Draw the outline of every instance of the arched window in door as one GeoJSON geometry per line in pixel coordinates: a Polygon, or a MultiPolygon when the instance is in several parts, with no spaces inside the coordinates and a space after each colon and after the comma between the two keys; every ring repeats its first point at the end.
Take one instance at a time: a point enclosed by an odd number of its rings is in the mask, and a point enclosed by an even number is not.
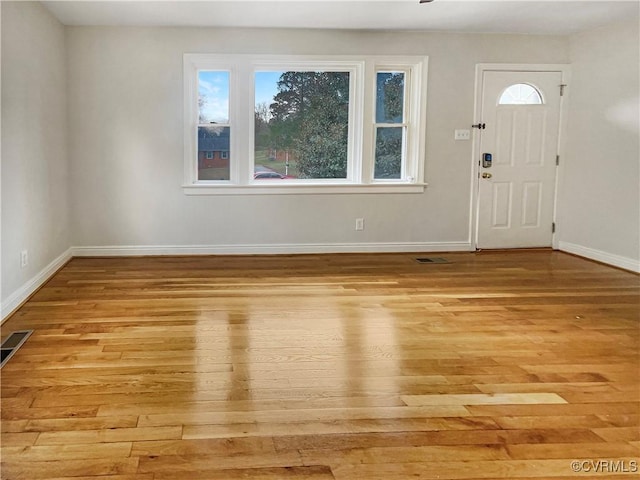
{"type": "Polygon", "coordinates": [[[519,84],[514,84],[506,88],[503,92],[498,103],[500,105],[529,105],[542,104],[544,103],[540,92],[534,87],[528,84],[518,83],[519,84]]]}

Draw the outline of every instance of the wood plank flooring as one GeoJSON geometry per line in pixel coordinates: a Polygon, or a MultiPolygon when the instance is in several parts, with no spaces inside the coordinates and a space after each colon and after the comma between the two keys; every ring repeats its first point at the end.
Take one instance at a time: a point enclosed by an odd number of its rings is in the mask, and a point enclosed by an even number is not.
{"type": "Polygon", "coordinates": [[[418,264],[410,254],[108,258],[74,258],[2,327],[2,337],[17,329],[34,329],[34,333],[2,370],[2,480],[199,480],[512,479],[638,478],[640,463],[640,276],[557,252],[527,251],[441,254],[450,264],[418,264]]]}

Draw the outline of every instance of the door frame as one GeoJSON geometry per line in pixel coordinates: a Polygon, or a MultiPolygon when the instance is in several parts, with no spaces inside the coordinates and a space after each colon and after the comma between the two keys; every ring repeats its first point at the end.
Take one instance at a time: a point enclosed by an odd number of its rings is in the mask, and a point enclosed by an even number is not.
{"type": "MultiPolygon", "coordinates": [[[[554,194],[553,211],[552,215],[556,228],[552,236],[552,249],[558,249],[560,227],[557,221],[557,217],[559,190],[561,183],[562,173],[564,169],[565,133],[567,129],[567,108],[570,90],[569,85],[571,75],[570,66],[566,64],[515,64],[481,63],[476,65],[474,93],[474,119],[473,124],[481,123],[483,77],[484,73],[489,71],[504,72],[561,72],[562,84],[566,86],[560,100],[558,143],[556,150],[561,159],[556,171],[554,194]]],[[[472,144],[471,173],[471,185],[470,222],[469,227],[471,251],[478,251],[479,219],[479,205],[480,169],[478,164],[480,157],[480,130],[473,127],[472,144]]]]}

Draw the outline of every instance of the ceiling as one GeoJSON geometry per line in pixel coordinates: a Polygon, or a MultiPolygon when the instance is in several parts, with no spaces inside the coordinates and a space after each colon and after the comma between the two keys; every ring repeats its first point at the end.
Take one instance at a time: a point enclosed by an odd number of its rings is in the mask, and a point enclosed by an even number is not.
{"type": "Polygon", "coordinates": [[[319,28],[490,33],[549,34],[565,35],[592,29],[629,18],[638,18],[640,0],[610,1],[594,1],[540,0],[536,1],[480,0],[472,1],[450,0],[435,0],[431,3],[419,4],[419,0],[233,0],[169,1],[121,1],[46,1],[42,2],[64,25],[125,26],[192,26],[227,27],[319,28]]]}

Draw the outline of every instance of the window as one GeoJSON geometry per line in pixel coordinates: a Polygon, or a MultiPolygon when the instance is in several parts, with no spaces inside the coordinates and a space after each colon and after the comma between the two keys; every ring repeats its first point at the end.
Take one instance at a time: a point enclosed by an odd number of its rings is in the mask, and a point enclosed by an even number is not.
{"type": "MultiPolygon", "coordinates": [[[[258,71],[255,76],[254,172],[274,171],[289,180],[302,179],[346,179],[348,169],[350,72],[336,71],[258,71]]],[[[267,177],[254,175],[254,179],[267,177]]]]}
{"type": "Polygon", "coordinates": [[[426,71],[427,57],[316,57],[186,54],[184,58],[185,92],[185,192],[189,194],[267,193],[423,192],[426,71]],[[201,161],[201,151],[220,152],[207,162],[201,161]]]}
{"type": "Polygon", "coordinates": [[[378,71],[376,75],[375,135],[375,157],[374,180],[389,179],[401,179],[406,152],[404,147],[406,134],[404,95],[405,85],[405,72],[384,72],[378,71]]]}
{"type": "Polygon", "coordinates": [[[530,85],[521,83],[512,85],[505,89],[500,98],[498,103],[501,105],[524,105],[543,104],[542,98],[537,89],[530,85]]]}
{"type": "MultiPolygon", "coordinates": [[[[197,104],[198,108],[197,142],[198,146],[198,158],[202,158],[202,153],[206,151],[206,159],[214,159],[214,152],[229,149],[231,128],[229,110],[229,87],[230,75],[228,71],[214,70],[200,70],[198,74],[197,104]]],[[[198,162],[197,171],[197,181],[208,180],[228,181],[230,177],[229,164],[210,162],[198,162]]]]}

